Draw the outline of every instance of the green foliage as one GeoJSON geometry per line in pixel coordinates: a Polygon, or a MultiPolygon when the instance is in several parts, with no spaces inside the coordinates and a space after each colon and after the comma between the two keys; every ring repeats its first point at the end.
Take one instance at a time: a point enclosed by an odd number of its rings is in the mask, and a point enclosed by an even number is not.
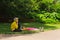
{"type": "Polygon", "coordinates": [[[7,17],[5,18],[10,17],[15,17],[16,16],[26,18],[31,18],[37,21],[38,22],[42,22],[46,21],[42,19],[46,19],[50,21],[51,20],[56,20],[54,21],[59,20],[60,20],[60,15],[59,17],[60,13],[60,1],[58,0],[0,0],[0,6],[1,4],[0,9],[1,16],[0,14],[0,16],[3,17],[7,17]]]}
{"type": "Polygon", "coordinates": [[[58,19],[56,18],[58,14],[59,13],[54,12],[52,13],[46,12],[48,13],[41,14],[37,14],[37,16],[38,16],[40,20],[38,22],[42,20],[43,22],[48,23],[54,23],[58,22],[58,19]]]}
{"type": "Polygon", "coordinates": [[[46,0],[42,0],[43,3],[53,3],[54,0],[48,0],[50,1],[46,0]]]}

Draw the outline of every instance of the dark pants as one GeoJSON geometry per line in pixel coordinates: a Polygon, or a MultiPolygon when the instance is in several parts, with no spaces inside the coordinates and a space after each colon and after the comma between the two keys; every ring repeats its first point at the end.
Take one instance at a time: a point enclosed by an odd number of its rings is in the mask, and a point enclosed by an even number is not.
{"type": "Polygon", "coordinates": [[[21,32],[23,30],[16,29],[12,32],[21,32]]]}

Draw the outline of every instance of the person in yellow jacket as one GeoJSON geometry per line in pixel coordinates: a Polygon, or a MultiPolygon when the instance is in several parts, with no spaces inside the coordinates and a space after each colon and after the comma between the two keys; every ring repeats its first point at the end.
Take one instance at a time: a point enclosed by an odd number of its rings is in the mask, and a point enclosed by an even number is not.
{"type": "Polygon", "coordinates": [[[11,31],[16,32],[14,31],[19,31],[18,28],[18,18],[16,17],[15,16],[14,20],[11,25],[11,31]]]}

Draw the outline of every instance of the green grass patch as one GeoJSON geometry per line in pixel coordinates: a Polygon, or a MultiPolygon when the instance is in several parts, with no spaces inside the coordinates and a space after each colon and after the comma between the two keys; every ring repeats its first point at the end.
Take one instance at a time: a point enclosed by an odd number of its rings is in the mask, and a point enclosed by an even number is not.
{"type": "MultiPolygon", "coordinates": [[[[60,29],[60,24],[47,24],[35,23],[22,23],[22,25],[24,25],[26,27],[34,27],[35,28],[44,27],[44,30],[51,30],[60,29]]],[[[16,32],[11,32],[10,27],[10,23],[0,23],[0,34],[27,34],[34,33],[36,32],[28,31],[16,32]]]]}

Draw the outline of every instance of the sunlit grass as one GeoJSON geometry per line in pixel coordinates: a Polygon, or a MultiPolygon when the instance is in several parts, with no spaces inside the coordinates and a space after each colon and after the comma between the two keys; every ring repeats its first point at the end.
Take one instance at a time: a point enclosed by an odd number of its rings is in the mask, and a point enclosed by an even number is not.
{"type": "MultiPolygon", "coordinates": [[[[60,24],[45,24],[37,23],[31,22],[33,23],[22,23],[22,25],[24,25],[26,27],[36,27],[34,28],[44,27],[44,30],[51,30],[60,29],[60,24]]],[[[6,34],[20,34],[24,33],[24,31],[20,32],[11,32],[10,27],[10,23],[0,23],[0,34],[3,34],[1,33],[6,34]]],[[[25,31],[25,33],[29,33],[31,32],[25,31]]]]}
{"type": "Polygon", "coordinates": [[[54,26],[58,29],[60,29],[60,24],[47,24],[45,25],[54,26]]]}

